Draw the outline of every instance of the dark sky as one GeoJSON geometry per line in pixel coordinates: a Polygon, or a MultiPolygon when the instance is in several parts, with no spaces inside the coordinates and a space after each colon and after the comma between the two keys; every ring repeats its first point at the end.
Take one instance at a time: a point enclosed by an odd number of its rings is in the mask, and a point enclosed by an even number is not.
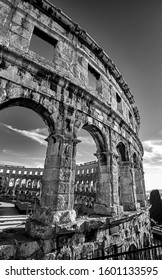
{"type": "MultiPolygon", "coordinates": [[[[158,0],[103,0],[99,1],[85,0],[80,1],[72,0],[51,0],[49,1],[59,8],[74,21],[78,23],[104,50],[114,62],[128,84],[134,96],[136,104],[140,112],[141,120],[140,138],[144,146],[145,152],[144,160],[146,188],[159,188],[162,181],[162,96],[162,15],[162,1],[158,0]]],[[[1,161],[4,163],[16,161],[16,164],[24,162],[24,165],[33,166],[43,166],[46,148],[43,138],[47,133],[47,129],[41,118],[31,111],[27,114],[29,110],[15,107],[4,110],[0,112],[0,128],[1,134],[0,151],[1,161]],[[11,153],[15,154],[14,158],[11,153]],[[31,117],[26,118],[27,115],[31,117]]],[[[83,151],[88,153],[87,156],[84,154],[86,161],[90,160],[94,157],[89,156],[89,151],[93,154],[95,148],[88,150],[93,146],[88,134],[81,133],[82,140],[85,140],[84,149],[78,151],[78,161],[83,162],[83,151]]]]}
{"type": "Polygon", "coordinates": [[[50,0],[54,5],[61,8],[63,12],[70,17],[89,33],[92,38],[100,45],[114,62],[121,73],[124,77],[130,87],[135,99],[137,105],[140,111],[142,127],[140,134],[142,140],[149,138],[156,134],[161,122],[159,118],[162,101],[162,87],[161,83],[162,75],[162,39],[161,35],[162,17],[162,1],[158,0],[153,1],[145,0],[106,0],[98,1],[84,0],[80,1],[68,0],[50,0]],[[148,117],[148,111],[153,112],[151,118],[148,117]],[[154,124],[150,131],[150,120],[154,124]]]}

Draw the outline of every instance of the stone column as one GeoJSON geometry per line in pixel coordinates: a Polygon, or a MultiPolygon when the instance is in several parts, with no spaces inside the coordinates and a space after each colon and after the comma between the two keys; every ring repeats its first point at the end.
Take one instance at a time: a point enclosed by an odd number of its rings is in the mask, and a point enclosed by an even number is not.
{"type": "Polygon", "coordinates": [[[112,213],[112,201],[111,186],[111,182],[110,163],[110,154],[107,152],[100,152],[102,153],[97,153],[95,154],[98,160],[98,178],[96,194],[96,202],[94,205],[94,210],[96,214],[107,215],[111,215],[112,213]]]}
{"type": "Polygon", "coordinates": [[[61,157],[62,153],[61,153],[63,142],[63,136],[62,136],[58,134],[53,135],[51,134],[46,140],[48,144],[47,149],[45,162],[43,175],[42,182],[41,208],[51,208],[51,210],[61,210],[64,208],[63,201],[61,206],[61,200],[59,204],[58,198],[59,186],[60,169],[61,167],[61,157]]]}
{"type": "Polygon", "coordinates": [[[75,184],[76,168],[76,159],[77,147],[77,143],[78,145],[81,141],[76,138],[74,140],[73,138],[72,145],[73,143],[72,150],[72,170],[71,185],[71,193],[73,197],[73,203],[71,207],[73,208],[74,206],[74,190],[77,188],[75,184]]]}
{"type": "Polygon", "coordinates": [[[29,234],[33,236],[38,235],[35,233],[36,229],[33,230],[33,223],[35,228],[37,226],[34,223],[35,220],[44,226],[48,226],[51,227],[59,223],[74,222],[76,217],[75,211],[73,210],[74,200],[74,189],[72,188],[73,182],[72,169],[73,147],[73,139],[64,135],[54,133],[50,135],[46,140],[48,144],[46,155],[44,170],[42,181],[42,192],[40,201],[40,205],[38,206],[26,227],[29,234]]]}
{"type": "Polygon", "coordinates": [[[73,143],[72,139],[59,134],[49,135],[48,141],[48,145],[45,163],[42,183],[43,187],[42,190],[41,207],[51,207],[52,210],[59,211],[71,210],[73,208],[73,204],[71,201],[71,186],[73,183],[72,169],[73,153],[73,143]]]}
{"type": "Polygon", "coordinates": [[[112,161],[111,168],[112,172],[111,170],[112,176],[112,192],[113,200],[113,204],[119,206],[120,202],[119,204],[119,177],[118,158],[119,158],[118,154],[112,153],[112,161]]]}
{"type": "Polygon", "coordinates": [[[119,182],[120,198],[120,202],[123,207],[124,211],[136,211],[137,209],[137,203],[135,189],[135,180],[134,173],[132,167],[132,163],[129,161],[120,161],[119,164],[119,182]]]}
{"type": "Polygon", "coordinates": [[[145,190],[144,177],[144,173],[142,168],[138,166],[135,166],[134,169],[135,176],[136,190],[137,201],[140,205],[141,207],[145,207],[146,205],[146,197],[145,190]]]}

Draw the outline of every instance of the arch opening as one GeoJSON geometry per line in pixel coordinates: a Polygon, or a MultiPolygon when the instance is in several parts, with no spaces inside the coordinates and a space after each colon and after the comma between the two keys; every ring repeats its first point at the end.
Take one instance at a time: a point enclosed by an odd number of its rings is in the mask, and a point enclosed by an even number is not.
{"type": "Polygon", "coordinates": [[[124,211],[135,211],[136,209],[136,202],[135,183],[135,179],[134,177],[132,164],[130,160],[130,157],[128,153],[128,148],[121,142],[120,141],[116,147],[116,148],[118,155],[118,187],[119,203],[123,208],[124,211]]]}
{"type": "Polygon", "coordinates": [[[93,213],[94,205],[94,204],[96,200],[96,194],[98,167],[98,162],[96,156],[95,157],[96,151],[96,145],[91,135],[88,130],[82,129],[78,132],[78,139],[80,142],[77,146],[76,160],[75,181],[75,195],[74,208],[78,216],[89,215],[93,213]]]}
{"type": "Polygon", "coordinates": [[[45,140],[50,132],[54,130],[54,125],[49,113],[46,109],[32,101],[24,99],[14,99],[16,100],[11,100],[0,106],[0,115],[1,121],[0,125],[1,135],[1,150],[0,155],[1,159],[0,163],[1,165],[0,170],[1,174],[1,189],[0,198],[2,202],[7,199],[7,201],[15,203],[18,205],[23,207],[19,207],[20,212],[21,214],[21,208],[23,208],[23,214],[29,205],[33,208],[35,203],[40,201],[41,187],[40,189],[42,179],[45,157],[46,159],[46,152],[47,144],[45,140]]]}
{"type": "MultiPolygon", "coordinates": [[[[79,158],[78,155],[79,154],[83,153],[83,150],[88,152],[90,155],[89,159],[93,159],[93,161],[85,163],[86,160],[84,160],[84,164],[77,166],[76,171],[75,180],[77,184],[76,185],[77,199],[75,200],[75,204],[78,204],[78,201],[83,204],[87,202],[87,195],[88,197],[88,205],[91,210],[85,211],[87,212],[83,214],[98,213],[97,207],[101,211],[102,206],[106,207],[110,206],[110,177],[108,171],[107,146],[106,141],[104,136],[98,127],[90,124],[86,123],[78,133],[78,140],[82,140],[82,144],[78,144],[77,149],[77,159],[79,158]],[[79,150],[79,146],[83,145],[83,149],[82,151],[79,150]],[[79,186],[80,182],[86,186],[79,186]],[[93,148],[93,158],[92,156],[92,146],[93,148]],[[79,195],[79,191],[83,193],[79,195]],[[90,193],[87,192],[90,190],[90,193]]],[[[81,214],[81,211],[78,212],[81,214]]]]}
{"type": "Polygon", "coordinates": [[[129,160],[128,153],[126,152],[126,148],[124,144],[121,142],[119,142],[116,148],[119,156],[119,161],[122,162],[120,161],[124,162],[129,160]]]}
{"type": "Polygon", "coordinates": [[[42,105],[31,99],[27,98],[22,98],[23,97],[19,98],[14,98],[7,101],[1,104],[0,105],[0,111],[7,108],[14,107],[21,107],[32,110],[34,112],[41,117],[41,118],[48,127],[49,131],[49,133],[52,133],[54,131],[55,125],[53,119],[50,114],[48,110],[42,105]]]}

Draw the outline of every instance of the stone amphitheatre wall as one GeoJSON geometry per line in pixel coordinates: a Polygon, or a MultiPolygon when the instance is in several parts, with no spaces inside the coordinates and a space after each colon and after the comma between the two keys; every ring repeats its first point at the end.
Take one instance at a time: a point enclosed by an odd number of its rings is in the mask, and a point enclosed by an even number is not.
{"type": "Polygon", "coordinates": [[[90,38],[88,34],[56,8],[50,5],[45,1],[7,1],[1,1],[1,32],[0,36],[1,48],[0,52],[1,62],[1,89],[0,108],[3,109],[9,106],[22,106],[32,109],[40,115],[48,126],[49,130],[48,144],[43,181],[42,206],[51,205],[54,210],[69,210],[73,208],[74,201],[73,186],[75,178],[75,160],[78,130],[83,128],[91,134],[96,144],[98,162],[99,166],[99,180],[97,188],[97,195],[96,212],[110,212],[112,206],[117,208],[120,203],[119,194],[125,209],[132,207],[136,209],[137,200],[143,204],[144,186],[142,180],[142,161],[143,149],[138,138],[139,122],[139,116],[138,111],[134,104],[133,96],[123,78],[112,61],[96,43],[90,38]],[[53,56],[50,61],[30,49],[32,36],[36,36],[53,45],[53,56]],[[59,206],[55,198],[59,195],[59,206]],[[135,186],[138,191],[135,195],[135,186]]]}
{"type": "MultiPolygon", "coordinates": [[[[23,166],[0,165],[0,199],[4,201],[14,201],[35,203],[37,199],[40,200],[42,185],[43,168],[31,168],[23,166]]],[[[94,204],[96,200],[96,190],[98,174],[97,162],[95,161],[93,162],[89,162],[85,164],[76,165],[76,172],[74,192],[74,208],[78,215],[89,214],[94,212],[94,204]]]]}
{"type": "MultiPolygon", "coordinates": [[[[76,218],[74,207],[74,198],[77,144],[80,142],[77,136],[80,129],[85,129],[93,137],[96,147],[97,167],[98,171],[94,209],[94,214],[100,216],[115,217],[120,220],[124,212],[136,213],[140,211],[144,220],[148,216],[141,208],[146,206],[146,201],[142,159],[143,149],[138,136],[140,125],[140,119],[138,110],[135,104],[133,96],[127,84],[113,62],[107,55],[88,34],[62,12],[45,0],[0,0],[0,111],[10,106],[20,106],[28,108],[34,111],[43,119],[49,130],[49,135],[46,140],[47,148],[42,181],[42,190],[40,204],[26,226],[26,230],[30,236],[36,236],[41,239],[45,238],[51,240],[51,233],[56,235],[56,224],[69,223],[76,223],[76,218]],[[42,55],[38,46],[34,45],[34,40],[41,40],[47,47],[47,53],[42,55]],[[40,233],[44,232],[44,238],[40,233]]],[[[147,221],[146,231],[149,237],[149,221],[147,221]]],[[[145,238],[143,230],[139,239],[145,238]]],[[[133,240],[134,234],[132,230],[130,240],[133,240]]],[[[108,234],[102,233],[109,240],[108,234]]],[[[141,219],[137,218],[139,225],[141,219]]]]}

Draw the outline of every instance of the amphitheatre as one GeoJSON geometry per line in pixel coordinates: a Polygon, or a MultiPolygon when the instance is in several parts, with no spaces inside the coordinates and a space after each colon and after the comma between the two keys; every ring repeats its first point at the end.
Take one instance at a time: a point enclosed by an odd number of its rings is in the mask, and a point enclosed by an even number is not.
{"type": "MultiPolygon", "coordinates": [[[[13,106],[19,106],[31,109],[40,116],[48,127],[49,135],[46,140],[47,146],[45,162],[43,170],[28,169],[24,167],[4,166],[0,165],[0,175],[2,180],[7,177],[7,182],[12,181],[11,186],[21,190],[23,184],[25,189],[34,189],[34,180],[41,181],[39,189],[41,189],[40,200],[35,206],[33,213],[26,222],[25,229],[21,230],[21,235],[25,234],[29,236],[29,240],[18,242],[18,248],[13,244],[6,243],[9,253],[5,256],[4,241],[0,245],[0,258],[3,254],[5,259],[93,259],[102,254],[110,254],[123,251],[127,252],[134,248],[141,248],[149,244],[151,237],[149,216],[146,198],[144,176],[142,159],[143,155],[143,148],[138,135],[140,127],[140,116],[130,89],[123,77],[111,59],[103,50],[79,25],[74,22],[60,10],[45,0],[0,0],[0,110],[13,106]],[[96,146],[96,161],[81,165],[76,165],[76,156],[78,141],[78,132],[82,129],[86,130],[92,137],[96,146]],[[29,48],[33,35],[42,39],[53,47],[53,56],[50,61],[29,48]],[[25,183],[20,183],[24,178],[25,183]]],[[[17,234],[13,231],[13,238],[17,234]]]]}

